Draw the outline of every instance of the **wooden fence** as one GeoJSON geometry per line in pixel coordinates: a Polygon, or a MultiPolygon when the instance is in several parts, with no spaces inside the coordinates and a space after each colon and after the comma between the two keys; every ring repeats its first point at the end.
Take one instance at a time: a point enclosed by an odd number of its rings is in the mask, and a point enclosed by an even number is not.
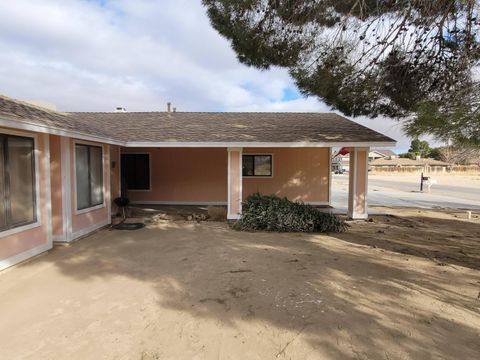
{"type": "Polygon", "coordinates": [[[429,165],[421,167],[413,166],[401,166],[397,167],[389,166],[382,167],[378,166],[370,166],[370,172],[373,173],[422,173],[434,174],[447,174],[451,173],[453,174],[476,175],[480,175],[480,166],[476,165],[455,165],[446,167],[442,166],[427,166],[429,165]]]}

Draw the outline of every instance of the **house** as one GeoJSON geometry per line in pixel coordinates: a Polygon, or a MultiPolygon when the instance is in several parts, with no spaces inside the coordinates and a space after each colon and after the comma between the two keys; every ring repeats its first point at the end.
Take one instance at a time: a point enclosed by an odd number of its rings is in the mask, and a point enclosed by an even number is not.
{"type": "Polygon", "coordinates": [[[398,156],[394,151],[387,149],[372,149],[369,153],[369,160],[372,161],[378,159],[393,159],[398,157],[398,156]]]}
{"type": "Polygon", "coordinates": [[[255,192],[278,195],[312,204],[327,206],[331,204],[331,147],[349,147],[351,156],[348,213],[351,218],[367,218],[367,162],[370,147],[395,145],[394,140],[338,115],[329,113],[227,113],[159,112],[62,113],[0,96],[0,270],[50,249],[54,242],[70,242],[111,223],[112,200],[125,191],[132,202],[148,204],[215,204],[228,206],[228,219],[238,219],[242,211],[242,199],[255,192]]]}
{"type": "Polygon", "coordinates": [[[383,158],[379,159],[376,159],[370,162],[370,169],[373,171],[396,171],[400,170],[411,171],[425,172],[436,171],[444,171],[450,167],[451,167],[451,164],[442,161],[431,159],[425,159],[421,158],[417,159],[403,158],[383,158]]]}

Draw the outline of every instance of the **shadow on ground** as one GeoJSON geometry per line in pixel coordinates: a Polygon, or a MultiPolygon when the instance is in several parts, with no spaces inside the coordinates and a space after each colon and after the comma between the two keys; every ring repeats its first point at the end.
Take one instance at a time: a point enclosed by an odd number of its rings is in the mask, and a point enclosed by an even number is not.
{"type": "MultiPolygon", "coordinates": [[[[170,337],[202,358],[208,358],[209,350],[223,344],[224,358],[242,358],[242,354],[256,354],[256,358],[389,359],[477,359],[480,352],[480,302],[476,298],[480,287],[478,234],[464,234],[464,223],[452,221],[426,228],[429,218],[415,217],[382,222],[366,223],[352,227],[349,233],[336,235],[279,234],[234,232],[224,223],[208,223],[164,222],[133,232],[104,231],[78,242],[68,249],[40,258],[39,262],[50,262],[71,280],[88,284],[100,278],[108,283],[110,278],[132,279],[148,284],[154,289],[156,310],[151,313],[148,330],[156,333],[156,342],[143,344],[154,352],[166,357],[171,356],[161,339],[166,330],[170,337]],[[394,226],[407,230],[401,242],[395,242],[389,235],[394,226]],[[462,248],[467,255],[445,256],[457,247],[462,248]],[[439,266],[432,257],[456,266],[439,266]],[[162,316],[163,311],[173,312],[179,318],[162,316]],[[444,239],[429,240],[433,233],[444,239]]],[[[33,262],[24,266],[36,266],[33,262]]]]}

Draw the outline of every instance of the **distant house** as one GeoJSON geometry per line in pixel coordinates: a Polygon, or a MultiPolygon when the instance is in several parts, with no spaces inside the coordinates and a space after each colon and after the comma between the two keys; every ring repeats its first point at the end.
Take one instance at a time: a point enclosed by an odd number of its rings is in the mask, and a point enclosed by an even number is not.
{"type": "Polygon", "coordinates": [[[387,149],[383,149],[379,150],[375,149],[372,149],[369,153],[369,159],[370,161],[378,159],[391,159],[398,158],[398,156],[394,151],[387,149]]]}
{"type": "Polygon", "coordinates": [[[449,163],[432,159],[415,159],[415,160],[408,158],[381,158],[370,161],[369,166],[372,171],[377,170],[382,171],[380,170],[393,171],[403,169],[413,171],[423,171],[427,172],[432,171],[445,170],[451,166],[449,163]]]}
{"type": "MultiPolygon", "coordinates": [[[[342,154],[338,152],[332,157],[332,171],[341,173],[349,171],[350,158],[350,154],[342,154]]],[[[368,159],[370,163],[375,160],[380,159],[394,159],[399,157],[394,151],[387,149],[373,149],[369,151],[368,159]]]]}

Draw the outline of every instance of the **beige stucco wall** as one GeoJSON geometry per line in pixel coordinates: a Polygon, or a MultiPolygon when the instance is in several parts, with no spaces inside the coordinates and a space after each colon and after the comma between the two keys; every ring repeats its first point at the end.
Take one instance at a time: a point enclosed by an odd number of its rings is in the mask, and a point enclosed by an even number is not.
{"type": "MultiPolygon", "coordinates": [[[[40,211],[39,226],[34,228],[13,234],[8,236],[3,236],[0,232],[0,262],[27,252],[44,245],[49,247],[48,225],[49,227],[48,206],[48,195],[47,191],[48,179],[48,147],[47,143],[49,135],[37,134],[30,132],[0,128],[0,133],[12,133],[16,135],[30,137],[35,135],[38,148],[35,167],[39,174],[39,189],[38,204],[40,211]]],[[[0,269],[4,266],[0,263],[0,269]]],[[[36,255],[33,251],[31,256],[36,255]]]]}
{"type": "Polygon", "coordinates": [[[122,153],[151,153],[151,191],[129,191],[128,196],[131,201],[193,202],[227,202],[227,150],[222,148],[122,148],[122,153]]]}
{"type": "MultiPolygon", "coordinates": [[[[151,191],[129,191],[128,195],[131,201],[162,202],[227,202],[228,190],[227,186],[228,176],[227,166],[228,162],[227,148],[122,148],[122,152],[141,153],[151,153],[151,191]]],[[[243,198],[255,192],[285,196],[293,200],[299,200],[311,202],[328,203],[329,199],[329,148],[244,148],[242,153],[267,153],[273,155],[273,178],[244,178],[242,182],[243,192],[243,198]]]]}
{"type": "Polygon", "coordinates": [[[242,153],[267,154],[273,154],[273,176],[270,178],[253,177],[243,179],[243,197],[245,198],[250,194],[257,192],[264,194],[274,194],[281,197],[286,197],[292,200],[321,203],[328,203],[329,199],[330,153],[329,148],[244,148],[242,153]]]}

